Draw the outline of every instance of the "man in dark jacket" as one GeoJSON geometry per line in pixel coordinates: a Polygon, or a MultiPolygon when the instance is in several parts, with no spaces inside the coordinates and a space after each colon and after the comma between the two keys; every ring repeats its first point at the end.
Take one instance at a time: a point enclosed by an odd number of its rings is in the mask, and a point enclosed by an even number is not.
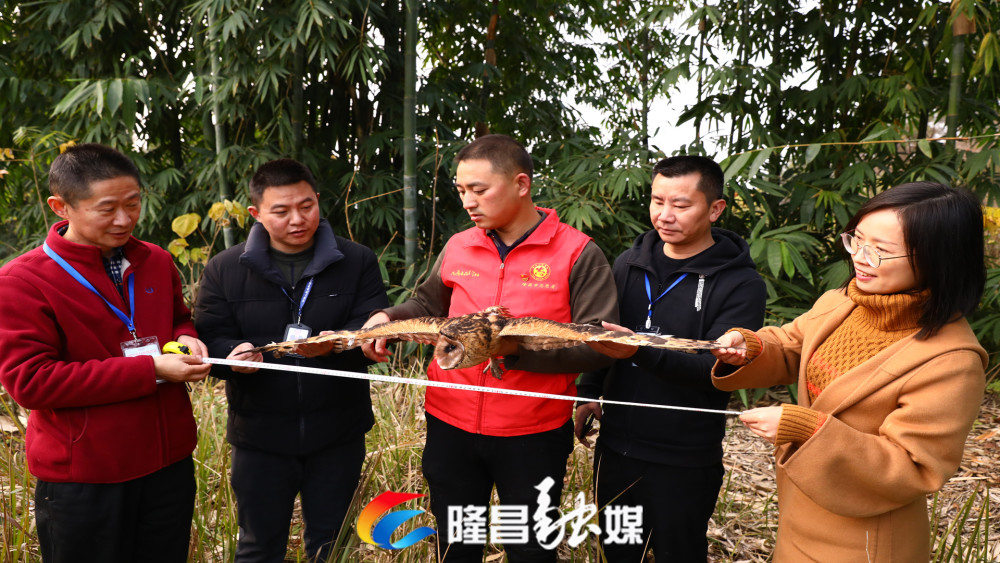
{"type": "MultiPolygon", "coordinates": [[[[263,356],[242,353],[255,345],[316,335],[322,330],[359,329],[373,310],[386,307],[388,303],[375,255],[370,249],[335,235],[327,222],[320,217],[314,177],[304,165],[288,158],[264,163],[250,180],[251,214],[257,221],[245,242],[216,255],[206,267],[196,306],[196,323],[212,356],[264,362],[263,356]]],[[[235,367],[230,371],[219,365],[213,374],[227,379],[228,417],[227,438],[232,446],[232,486],[237,502],[239,529],[237,562],[284,561],[294,500],[301,493],[308,560],[325,561],[341,526],[358,481],[365,454],[365,434],[374,424],[367,381],[235,367]]],[[[269,362],[362,372],[369,365],[359,349],[344,353],[307,359],[299,357],[265,358],[269,362]]]]}
{"type": "MultiPolygon", "coordinates": [[[[649,218],[654,228],[638,237],[631,248],[617,258],[612,269],[617,285],[621,324],[627,329],[689,338],[714,340],[733,327],[762,325],[766,295],[765,284],[756,271],[746,242],[733,232],[711,227],[725,209],[722,169],[713,160],[699,156],[679,156],[662,160],[654,167],[649,218]]],[[[657,561],[706,561],[707,555],[706,529],[717,500],[724,473],[721,442],[725,432],[725,415],[685,411],[607,405],[602,411],[598,402],[579,402],[576,414],[576,434],[587,445],[586,420],[592,415],[602,422],[595,457],[595,491],[599,506],[642,506],[643,543],[629,544],[601,539],[608,561],[642,561],[647,537],[657,561]]],[[[583,374],[577,393],[582,397],[725,410],[730,394],[714,389],[710,375],[715,356],[617,345],[592,346],[619,359],[610,369],[583,374]]]]}

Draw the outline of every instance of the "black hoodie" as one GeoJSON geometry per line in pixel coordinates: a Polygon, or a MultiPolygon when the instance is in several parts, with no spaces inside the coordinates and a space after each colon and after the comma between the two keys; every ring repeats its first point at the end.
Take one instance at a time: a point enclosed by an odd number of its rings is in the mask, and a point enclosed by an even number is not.
{"type": "MultiPolygon", "coordinates": [[[[765,284],[756,271],[746,241],[730,231],[713,228],[714,245],[686,261],[669,261],[662,252],[663,243],[654,229],[637,237],[632,247],[617,258],[613,267],[618,293],[621,325],[643,332],[650,302],[646,288],[647,274],[652,298],[651,325],[661,334],[687,338],[715,340],[730,328],[738,327],[756,330],[762,326],[766,297],[765,284]],[[664,295],[656,299],[686,272],[685,277],[664,295]]],[[[609,369],[582,374],[578,388],[579,397],[659,404],[712,409],[726,409],[730,393],[714,389],[709,373],[716,359],[708,352],[693,354],[641,347],[633,357],[618,361],[609,369]]],[[[605,405],[600,427],[600,444],[625,456],[662,464],[691,467],[709,466],[721,460],[726,415],[640,407],[605,405]]]]}

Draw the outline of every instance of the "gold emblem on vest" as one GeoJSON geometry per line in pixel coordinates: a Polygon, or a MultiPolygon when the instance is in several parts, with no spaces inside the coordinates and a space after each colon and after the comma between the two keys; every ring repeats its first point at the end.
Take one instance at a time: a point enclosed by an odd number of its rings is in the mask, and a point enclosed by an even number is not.
{"type": "Polygon", "coordinates": [[[551,275],[551,269],[549,265],[545,263],[536,263],[531,266],[529,273],[531,278],[537,281],[544,281],[551,275]]]}

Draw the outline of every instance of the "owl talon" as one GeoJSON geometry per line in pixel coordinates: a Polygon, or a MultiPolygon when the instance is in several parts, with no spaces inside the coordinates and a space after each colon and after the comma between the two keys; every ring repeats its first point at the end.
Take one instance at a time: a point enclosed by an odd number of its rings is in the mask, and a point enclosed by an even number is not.
{"type": "Polygon", "coordinates": [[[503,368],[499,366],[500,362],[497,358],[490,358],[488,362],[486,367],[484,367],[483,373],[486,373],[487,369],[497,380],[502,380],[503,368]]]}

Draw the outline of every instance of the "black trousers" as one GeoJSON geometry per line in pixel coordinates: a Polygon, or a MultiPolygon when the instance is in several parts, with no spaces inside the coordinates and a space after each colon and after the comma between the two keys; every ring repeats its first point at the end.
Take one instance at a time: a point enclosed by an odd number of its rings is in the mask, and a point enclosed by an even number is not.
{"type": "Polygon", "coordinates": [[[184,563],[187,559],[196,488],[192,458],[189,457],[149,475],[121,483],[105,484],[77,483],[57,483],[38,480],[35,491],[35,515],[43,563],[132,563],[137,561],[171,563],[184,563]]]}
{"type": "Polygon", "coordinates": [[[708,467],[680,467],[647,462],[623,456],[612,450],[601,446],[599,441],[595,456],[595,496],[600,507],[610,505],[643,506],[643,543],[635,545],[612,544],[606,541],[607,536],[602,533],[602,546],[609,563],[639,563],[644,560],[647,540],[652,548],[657,563],[697,562],[704,563],[707,559],[707,525],[714,511],[724,475],[724,468],[721,461],[708,467]]]}
{"type": "Polygon", "coordinates": [[[304,535],[306,552],[310,561],[326,561],[342,525],[359,480],[365,456],[364,434],[355,439],[304,456],[286,456],[233,446],[231,483],[237,504],[239,531],[236,561],[241,563],[284,562],[296,494],[301,494],[301,506],[305,528],[304,535]]]}
{"type": "MultiPolygon", "coordinates": [[[[431,510],[436,519],[439,558],[445,563],[482,562],[484,546],[470,543],[448,543],[449,506],[480,506],[489,508],[493,487],[496,486],[501,506],[524,505],[528,507],[528,527],[533,524],[532,516],[538,504],[539,491],[535,488],[548,476],[556,482],[549,491],[550,506],[559,507],[568,456],[572,450],[573,431],[571,422],[552,431],[513,437],[495,437],[466,432],[427,414],[427,435],[422,462],[423,474],[429,485],[431,510]]],[[[528,543],[523,545],[509,544],[504,546],[510,563],[556,562],[556,549],[545,549],[539,545],[532,530],[528,543]]]]}

